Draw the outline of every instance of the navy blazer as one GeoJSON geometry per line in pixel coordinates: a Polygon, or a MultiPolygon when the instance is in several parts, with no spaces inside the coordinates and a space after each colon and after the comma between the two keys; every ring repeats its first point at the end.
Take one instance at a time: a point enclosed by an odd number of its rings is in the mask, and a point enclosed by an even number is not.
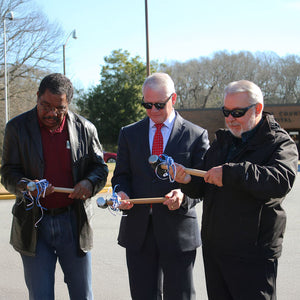
{"type": "MultiPolygon", "coordinates": [[[[173,189],[179,188],[178,182],[170,183],[169,180],[162,180],[156,177],[155,173],[148,161],[148,159],[151,154],[149,144],[149,119],[147,116],[145,119],[125,127],[121,128],[119,137],[117,159],[116,166],[112,180],[113,187],[118,185],[116,191],[125,191],[130,198],[162,197],[173,189]]],[[[190,251],[195,249],[200,246],[200,235],[196,212],[194,206],[201,200],[186,198],[179,209],[171,212],[166,205],[160,204],[153,204],[152,209],[152,215],[154,234],[160,251],[165,252],[173,252],[190,251]]],[[[204,155],[209,147],[208,135],[206,130],[184,119],[176,112],[175,122],[165,149],[164,153],[173,158],[175,162],[182,164],[186,167],[190,167],[202,160],[204,155]]],[[[147,230],[150,206],[149,204],[138,205],[134,205],[132,209],[125,211],[121,221],[118,239],[118,243],[122,246],[134,250],[139,250],[142,246],[147,230]]]]}

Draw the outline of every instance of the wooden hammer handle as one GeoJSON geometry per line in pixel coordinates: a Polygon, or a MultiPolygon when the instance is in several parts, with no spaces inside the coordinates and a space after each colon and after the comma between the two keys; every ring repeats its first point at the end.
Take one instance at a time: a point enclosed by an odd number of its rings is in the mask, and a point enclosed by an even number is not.
{"type": "Polygon", "coordinates": [[[54,187],[54,191],[56,192],[63,193],[68,193],[68,194],[73,192],[75,190],[72,188],[68,188],[58,187],[54,187]]]}
{"type": "MultiPolygon", "coordinates": [[[[56,192],[65,193],[72,193],[74,190],[74,188],[68,188],[58,187],[54,187],[54,191],[56,192]]],[[[36,188],[35,182],[31,181],[28,184],[27,182],[27,186],[26,186],[29,191],[34,191],[36,188]]]]}
{"type": "Polygon", "coordinates": [[[186,168],[185,167],[185,172],[188,174],[200,177],[204,177],[204,176],[206,173],[206,171],[196,169],[186,168]]]}
{"type": "MultiPolygon", "coordinates": [[[[162,197],[159,197],[155,198],[139,198],[131,199],[121,200],[121,202],[124,201],[128,201],[134,204],[145,204],[158,203],[162,203],[167,200],[166,198],[162,197]]],[[[113,201],[111,200],[107,200],[107,204],[111,206],[112,204],[113,206],[113,201]]]]}
{"type": "MultiPolygon", "coordinates": [[[[184,168],[186,173],[192,175],[199,177],[204,177],[204,176],[206,173],[206,171],[195,169],[188,168],[184,168]]],[[[167,170],[168,166],[164,164],[160,164],[161,168],[167,170]]]]}

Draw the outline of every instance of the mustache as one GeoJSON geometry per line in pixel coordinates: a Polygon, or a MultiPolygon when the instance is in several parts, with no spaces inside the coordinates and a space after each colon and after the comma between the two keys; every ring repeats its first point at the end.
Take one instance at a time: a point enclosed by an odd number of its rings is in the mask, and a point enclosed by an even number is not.
{"type": "Polygon", "coordinates": [[[51,119],[57,122],[59,121],[59,118],[55,116],[52,117],[50,116],[46,117],[43,117],[44,120],[49,120],[47,119],[51,120],[51,119]]]}

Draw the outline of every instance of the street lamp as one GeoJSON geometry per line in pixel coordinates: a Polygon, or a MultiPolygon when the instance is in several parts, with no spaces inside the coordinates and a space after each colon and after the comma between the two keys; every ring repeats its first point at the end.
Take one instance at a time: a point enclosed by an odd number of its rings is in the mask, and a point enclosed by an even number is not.
{"type": "Polygon", "coordinates": [[[147,71],[147,76],[151,75],[150,74],[150,67],[149,50],[149,42],[148,25],[148,5],[147,0],[145,0],[145,19],[146,35],[146,55],[147,63],[146,61],[147,71]]]}
{"type": "Polygon", "coordinates": [[[73,39],[77,39],[76,32],[75,28],[69,35],[64,45],[63,46],[63,71],[64,75],[66,75],[65,62],[65,49],[69,39],[71,36],[71,34],[73,39]]]}
{"type": "Polygon", "coordinates": [[[6,19],[11,20],[15,19],[14,18],[13,13],[14,12],[10,11],[8,13],[4,15],[3,20],[3,27],[4,45],[4,80],[5,98],[5,121],[7,124],[8,120],[8,94],[7,89],[8,91],[7,84],[8,86],[7,79],[7,73],[6,54],[6,19]]]}

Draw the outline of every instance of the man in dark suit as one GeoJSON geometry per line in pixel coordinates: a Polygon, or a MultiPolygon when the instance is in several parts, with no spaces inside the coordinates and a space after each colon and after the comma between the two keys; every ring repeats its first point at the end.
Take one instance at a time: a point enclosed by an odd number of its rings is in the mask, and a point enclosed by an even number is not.
{"type": "Polygon", "coordinates": [[[157,126],[162,127],[161,131],[163,142],[162,151],[187,167],[191,166],[197,161],[202,159],[209,146],[208,135],[206,130],[183,119],[173,108],[177,97],[172,79],[166,73],[155,73],[146,79],[143,86],[143,99],[142,104],[146,109],[148,117],[138,122],[122,128],[119,137],[117,161],[112,183],[121,199],[166,196],[167,200],[162,204],[152,204],[134,205],[127,201],[123,202],[120,207],[125,213],[121,221],[118,241],[121,246],[125,247],[131,294],[133,300],[147,300],[162,299],[158,291],[160,286],[159,273],[163,272],[163,291],[164,299],[179,300],[185,300],[195,299],[195,292],[193,282],[193,267],[196,255],[196,248],[200,246],[200,238],[196,212],[194,207],[199,200],[190,199],[182,194],[177,183],[171,183],[167,180],[162,180],[158,178],[148,162],[149,156],[154,153],[153,142],[157,133],[157,126]]]}

